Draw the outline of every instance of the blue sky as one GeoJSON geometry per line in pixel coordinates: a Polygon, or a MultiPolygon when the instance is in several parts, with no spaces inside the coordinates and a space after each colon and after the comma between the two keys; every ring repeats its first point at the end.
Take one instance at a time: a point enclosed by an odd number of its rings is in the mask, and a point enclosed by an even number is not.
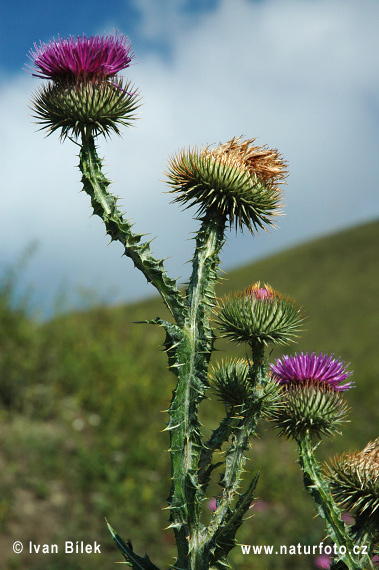
{"type": "Polygon", "coordinates": [[[39,245],[25,272],[24,279],[35,287],[35,299],[47,313],[58,288],[82,286],[97,291],[98,298],[108,303],[140,298],[154,293],[115,244],[109,245],[100,220],[91,216],[87,196],[80,192],[80,175],[77,166],[77,147],[68,141],[61,145],[56,135],[46,138],[33,126],[28,103],[41,81],[22,70],[28,60],[26,55],[33,44],[59,36],[110,33],[115,28],[130,37],[136,57],[126,76],[141,90],[143,104],[137,126],[124,132],[124,137],[99,142],[106,170],[128,218],[135,220],[135,230],[157,236],[152,245],[155,256],[167,258],[166,266],[171,276],[187,279],[196,225],[189,214],[170,204],[163,175],[168,157],[182,147],[224,142],[235,136],[257,137],[257,143],[278,149],[288,162],[290,175],[285,186],[285,216],[279,220],[280,228],[256,237],[231,233],[221,261],[226,270],[320,235],[379,217],[378,185],[376,168],[379,151],[379,41],[377,30],[379,3],[375,0],[208,0],[129,0],[44,2],[0,1],[0,95],[1,155],[3,160],[0,257],[0,265],[14,262],[33,240],[39,245]]]}
{"type": "MultiPolygon", "coordinates": [[[[29,51],[34,42],[48,42],[52,37],[75,35],[102,33],[98,30],[109,29],[113,26],[119,27],[133,39],[133,44],[139,53],[153,50],[157,51],[163,56],[169,57],[171,49],[169,35],[157,35],[154,39],[145,37],[139,32],[143,24],[144,14],[144,2],[121,0],[108,0],[104,2],[97,0],[66,0],[62,1],[36,0],[32,2],[25,0],[12,2],[8,0],[0,0],[0,47],[3,57],[1,63],[2,70],[11,73],[18,73],[24,65],[26,60],[25,56],[29,51]]],[[[175,2],[180,8],[180,12],[192,22],[205,13],[211,12],[219,4],[218,0],[188,0],[184,2],[175,2]]],[[[158,0],[155,3],[163,13],[174,4],[158,0]]]]}

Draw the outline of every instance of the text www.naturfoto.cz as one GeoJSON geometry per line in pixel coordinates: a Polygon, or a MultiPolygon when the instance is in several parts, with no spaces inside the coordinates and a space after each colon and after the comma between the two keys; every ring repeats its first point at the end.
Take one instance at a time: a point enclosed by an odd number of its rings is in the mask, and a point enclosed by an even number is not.
{"type": "MultiPolygon", "coordinates": [[[[254,554],[258,555],[263,554],[270,555],[274,554],[287,555],[285,554],[294,555],[308,555],[312,554],[341,555],[345,555],[347,550],[345,546],[329,545],[325,545],[322,541],[320,544],[311,546],[298,544],[289,546],[281,545],[278,550],[274,550],[274,546],[262,545],[240,545],[241,547],[242,554],[254,554]]],[[[367,546],[361,546],[355,545],[352,552],[356,555],[363,554],[363,555],[368,554],[367,550],[367,546]]]]}

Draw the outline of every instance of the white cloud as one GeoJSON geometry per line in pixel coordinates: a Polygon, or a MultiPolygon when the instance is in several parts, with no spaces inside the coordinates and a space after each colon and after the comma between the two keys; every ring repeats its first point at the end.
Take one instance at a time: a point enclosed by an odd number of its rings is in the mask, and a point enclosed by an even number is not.
{"type": "MultiPolygon", "coordinates": [[[[190,271],[184,262],[191,257],[193,242],[187,240],[196,227],[189,214],[170,204],[162,175],[168,156],[183,146],[224,141],[241,134],[258,138],[258,143],[278,148],[289,163],[290,176],[285,190],[286,216],[280,220],[281,229],[252,241],[249,236],[231,236],[223,258],[226,266],[242,263],[300,240],[371,218],[379,212],[377,181],[374,173],[379,149],[377,92],[379,87],[377,20],[379,15],[379,4],[374,1],[321,0],[314,2],[299,0],[269,0],[254,3],[247,0],[221,1],[217,9],[192,17],[184,11],[185,4],[172,1],[157,3],[152,0],[137,3],[143,15],[140,36],[152,41],[163,37],[172,51],[169,59],[148,51],[139,56],[128,74],[140,88],[144,99],[140,121],[120,139],[100,144],[107,170],[128,216],[136,220],[136,230],[158,236],[152,246],[157,256],[171,256],[167,263],[170,273],[177,276],[190,271]]],[[[120,259],[121,250],[114,244],[108,247],[100,221],[88,217],[89,209],[87,196],[78,194],[80,175],[75,167],[78,148],[68,142],[61,146],[55,136],[45,140],[40,133],[34,133],[26,113],[26,99],[37,81],[26,76],[2,85],[1,123],[3,127],[2,153],[5,169],[1,223],[7,246],[2,247],[3,256],[10,258],[34,237],[42,244],[33,264],[35,277],[42,276],[48,283],[59,280],[62,273],[70,276],[73,282],[93,284],[103,291],[116,284],[122,298],[150,292],[127,259],[120,259]]],[[[115,26],[127,33],[126,23],[118,21],[115,26]]]]}

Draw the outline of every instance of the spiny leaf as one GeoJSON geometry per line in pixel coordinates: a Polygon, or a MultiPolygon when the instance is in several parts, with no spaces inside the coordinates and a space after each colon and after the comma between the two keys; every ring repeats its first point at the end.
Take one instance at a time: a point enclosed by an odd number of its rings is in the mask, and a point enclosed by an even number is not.
{"type": "Polygon", "coordinates": [[[159,570],[159,568],[152,563],[146,553],[144,558],[143,558],[134,553],[133,549],[124,542],[123,540],[116,532],[106,520],[108,529],[121,552],[122,552],[128,564],[135,570],[159,570]]]}

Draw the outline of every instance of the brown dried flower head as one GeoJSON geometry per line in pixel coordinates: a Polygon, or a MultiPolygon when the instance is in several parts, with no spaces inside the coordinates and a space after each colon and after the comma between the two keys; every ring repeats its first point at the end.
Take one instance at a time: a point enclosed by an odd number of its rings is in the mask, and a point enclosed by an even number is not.
{"type": "Polygon", "coordinates": [[[265,146],[254,146],[255,138],[240,142],[242,137],[235,137],[226,143],[222,144],[215,148],[208,147],[201,152],[202,156],[207,156],[233,167],[238,167],[248,172],[252,178],[256,178],[268,185],[275,186],[281,183],[287,177],[286,164],[279,153],[276,149],[270,149],[265,146]]]}
{"type": "Polygon", "coordinates": [[[170,159],[167,175],[171,191],[177,195],[174,201],[197,207],[200,214],[208,212],[225,218],[230,223],[241,229],[245,226],[251,232],[260,228],[265,229],[265,225],[273,225],[272,218],[280,213],[282,191],[279,186],[287,176],[286,165],[277,151],[263,147],[254,146],[255,138],[243,141],[238,137],[216,147],[194,148],[187,151],[182,150],[170,159]]]}

